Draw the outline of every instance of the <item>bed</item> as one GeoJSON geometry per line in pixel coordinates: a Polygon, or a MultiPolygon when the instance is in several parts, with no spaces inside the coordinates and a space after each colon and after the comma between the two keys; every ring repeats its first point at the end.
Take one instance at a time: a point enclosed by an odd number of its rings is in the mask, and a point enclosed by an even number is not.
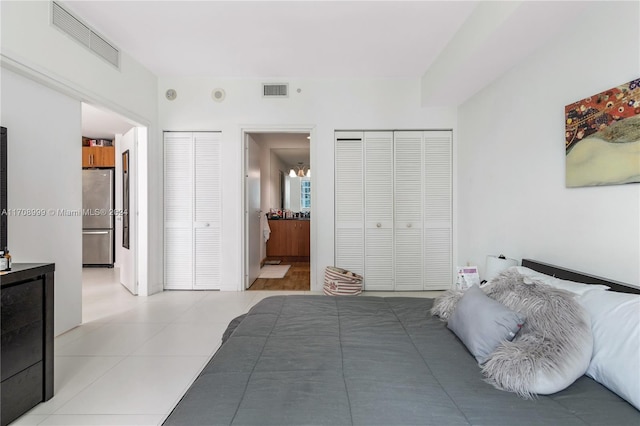
{"type": "MultiPolygon", "coordinates": [[[[401,297],[293,295],[268,297],[257,304],[245,315],[232,322],[219,349],[165,421],[165,425],[511,425],[640,425],[640,412],[626,401],[589,377],[583,376],[562,392],[527,400],[512,393],[498,390],[486,383],[475,360],[456,336],[439,320],[429,313],[434,299],[401,297]]],[[[592,284],[603,284],[626,293],[640,293],[639,289],[616,282],[530,260],[523,260],[523,266],[560,278],[592,284]]]]}

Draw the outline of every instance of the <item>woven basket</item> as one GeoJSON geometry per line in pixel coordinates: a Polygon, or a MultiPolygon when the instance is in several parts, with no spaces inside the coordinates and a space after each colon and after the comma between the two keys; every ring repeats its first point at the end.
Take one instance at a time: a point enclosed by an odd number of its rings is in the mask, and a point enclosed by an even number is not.
{"type": "Polygon", "coordinates": [[[362,276],[340,268],[329,266],[325,270],[324,284],[323,289],[325,295],[356,295],[362,293],[362,276]]]}

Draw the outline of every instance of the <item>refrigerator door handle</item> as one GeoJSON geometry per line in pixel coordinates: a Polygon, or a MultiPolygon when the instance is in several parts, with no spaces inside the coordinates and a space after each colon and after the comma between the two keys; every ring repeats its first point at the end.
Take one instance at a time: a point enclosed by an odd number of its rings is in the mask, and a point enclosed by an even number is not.
{"type": "Polygon", "coordinates": [[[103,235],[108,234],[109,231],[83,231],[83,234],[94,235],[103,235]]]}

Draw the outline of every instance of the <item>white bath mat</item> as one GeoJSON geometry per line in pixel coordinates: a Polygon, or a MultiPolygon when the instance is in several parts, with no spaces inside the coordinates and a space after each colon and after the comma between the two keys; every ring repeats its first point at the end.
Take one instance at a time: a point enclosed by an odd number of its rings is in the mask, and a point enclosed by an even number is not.
{"type": "Polygon", "coordinates": [[[280,278],[284,278],[291,265],[264,265],[260,271],[259,278],[276,279],[280,278]]]}

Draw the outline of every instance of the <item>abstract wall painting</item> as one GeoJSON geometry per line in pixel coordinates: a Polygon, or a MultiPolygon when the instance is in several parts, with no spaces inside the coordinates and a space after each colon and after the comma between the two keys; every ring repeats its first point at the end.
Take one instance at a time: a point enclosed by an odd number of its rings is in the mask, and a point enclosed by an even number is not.
{"type": "Polygon", "coordinates": [[[566,173],[566,187],[577,187],[623,184],[640,182],[640,78],[570,104],[565,107],[566,173]]]}

